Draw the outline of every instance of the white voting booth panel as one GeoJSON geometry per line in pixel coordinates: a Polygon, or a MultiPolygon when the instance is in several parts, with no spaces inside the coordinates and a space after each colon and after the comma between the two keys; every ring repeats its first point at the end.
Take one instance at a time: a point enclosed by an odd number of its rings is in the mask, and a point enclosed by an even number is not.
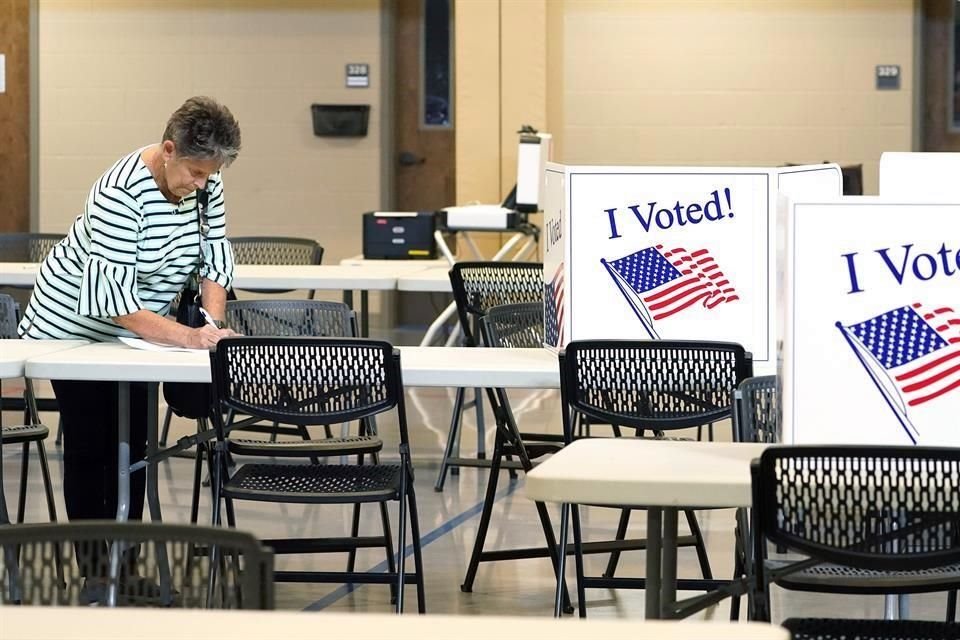
{"type": "Polygon", "coordinates": [[[960,253],[948,230],[956,227],[960,205],[897,203],[870,197],[823,204],[795,203],[786,210],[786,245],[782,284],[783,334],[780,369],[782,383],[784,441],[792,443],[811,443],[960,445],[956,417],[960,411],[960,253]]]}
{"type": "Polygon", "coordinates": [[[960,202],[960,153],[924,152],[884,152],[881,156],[879,167],[879,196],[889,201],[914,202],[920,200],[940,202],[960,202]]]}
{"type": "Polygon", "coordinates": [[[798,198],[838,198],[842,192],[842,176],[838,165],[829,164],[780,168],[617,167],[568,166],[550,163],[546,168],[544,201],[545,231],[544,277],[545,297],[545,344],[551,348],[561,348],[571,340],[610,338],[647,339],[701,339],[739,342],[752,352],[757,372],[773,372],[775,361],[775,211],[779,192],[798,198]]]}

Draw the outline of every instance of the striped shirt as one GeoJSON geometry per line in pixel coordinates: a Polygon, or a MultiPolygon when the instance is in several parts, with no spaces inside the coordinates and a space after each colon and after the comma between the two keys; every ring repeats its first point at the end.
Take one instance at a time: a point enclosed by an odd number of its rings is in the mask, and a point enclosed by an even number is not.
{"type": "MultiPolygon", "coordinates": [[[[78,216],[66,237],[54,246],[41,265],[31,299],[18,328],[21,337],[35,339],[80,339],[107,341],[134,334],[115,323],[112,318],[145,309],[165,316],[197,265],[200,251],[197,199],[194,193],[175,204],[165,198],[141,157],[142,148],[121,159],[98,179],[91,189],[82,214],[78,216]]],[[[222,179],[219,172],[209,177],[206,188],[209,194],[207,217],[209,232],[202,244],[204,256],[201,275],[225,287],[231,286],[233,270],[233,254],[225,233],[225,211],[222,179]]]]}

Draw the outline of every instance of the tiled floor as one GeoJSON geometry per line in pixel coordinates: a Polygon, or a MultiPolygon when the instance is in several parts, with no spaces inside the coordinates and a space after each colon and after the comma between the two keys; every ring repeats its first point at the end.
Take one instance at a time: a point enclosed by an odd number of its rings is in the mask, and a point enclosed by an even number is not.
{"type": "MultiPolygon", "coordinates": [[[[453,390],[417,389],[408,391],[408,411],[416,470],[416,485],[424,543],[428,611],[437,613],[551,616],[554,579],[547,559],[513,561],[481,565],[473,592],[462,593],[460,586],[476,532],[487,471],[465,468],[459,476],[450,477],[442,494],[434,491],[433,486],[452,406],[453,390]]],[[[349,527],[348,509],[248,503],[238,505],[238,525],[265,538],[344,532],[349,527]]],[[[388,588],[379,586],[296,585],[277,584],[277,607],[291,609],[389,611],[388,588]]],[[[523,496],[523,479],[510,483],[505,472],[489,537],[489,549],[541,543],[542,537],[532,504],[523,496]]],[[[792,616],[879,617],[883,614],[881,597],[839,596],[774,592],[773,613],[775,621],[792,616]]],[[[193,462],[186,459],[173,459],[163,463],[160,474],[164,519],[175,523],[188,520],[193,462]]],[[[715,576],[727,576],[732,572],[733,510],[701,512],[700,516],[715,576]]],[[[522,428],[559,431],[559,393],[539,391],[510,394],[522,428]]],[[[644,605],[643,591],[589,590],[589,617],[642,617],[644,605]]],[[[596,508],[585,510],[584,523],[586,539],[607,537],[616,527],[617,511],[596,508]]],[[[911,618],[942,619],[946,596],[937,594],[911,597],[911,618]]],[[[10,446],[3,450],[4,480],[8,497],[15,496],[20,466],[19,451],[10,446]]],[[[277,567],[343,567],[343,556],[303,558],[290,556],[277,559],[277,567]]],[[[38,468],[32,466],[28,520],[46,520],[38,468]]],[[[60,514],[64,514],[61,491],[61,456],[51,437],[48,441],[60,514]]],[[[619,574],[627,576],[643,576],[644,552],[625,554],[619,574]]],[[[693,550],[680,550],[680,576],[699,577],[693,550]]],[[[378,427],[388,442],[385,451],[395,451],[395,421],[381,420],[378,427]]],[[[476,431],[472,417],[468,417],[462,440],[465,452],[475,450],[476,431]]],[[[357,566],[371,568],[384,561],[382,552],[363,552],[357,566]]],[[[375,508],[366,509],[364,530],[379,531],[375,508]]],[[[707,618],[724,619],[728,616],[728,602],[703,613],[707,618]]],[[[600,573],[606,556],[587,559],[588,572],[600,573]]],[[[644,535],[644,518],[638,515],[632,520],[631,534],[644,535]]],[[[174,425],[175,435],[188,432],[193,426],[179,418],[174,425]]],[[[717,439],[729,439],[729,427],[718,426],[717,439]]],[[[4,381],[4,388],[10,392],[18,386],[18,381],[4,381]]],[[[18,417],[7,412],[3,423],[12,424],[18,417]]],[[[200,513],[209,514],[209,501],[205,501],[200,513]]],[[[55,425],[55,416],[47,415],[48,424],[55,425]]],[[[44,384],[38,392],[50,393],[44,384]]]]}

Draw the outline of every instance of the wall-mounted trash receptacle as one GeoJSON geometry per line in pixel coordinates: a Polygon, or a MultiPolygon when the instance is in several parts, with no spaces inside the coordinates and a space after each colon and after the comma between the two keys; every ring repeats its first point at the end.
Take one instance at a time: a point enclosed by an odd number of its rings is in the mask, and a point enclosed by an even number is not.
{"type": "Polygon", "coordinates": [[[339,105],[311,104],[314,135],[318,136],[331,137],[362,137],[367,135],[370,105],[339,105]]]}

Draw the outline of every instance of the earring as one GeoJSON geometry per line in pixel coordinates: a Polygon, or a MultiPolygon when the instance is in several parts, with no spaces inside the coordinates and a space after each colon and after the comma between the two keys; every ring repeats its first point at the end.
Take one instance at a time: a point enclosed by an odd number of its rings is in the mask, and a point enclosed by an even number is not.
{"type": "Polygon", "coordinates": [[[167,163],[165,160],[164,165],[165,170],[167,167],[167,163]]]}

